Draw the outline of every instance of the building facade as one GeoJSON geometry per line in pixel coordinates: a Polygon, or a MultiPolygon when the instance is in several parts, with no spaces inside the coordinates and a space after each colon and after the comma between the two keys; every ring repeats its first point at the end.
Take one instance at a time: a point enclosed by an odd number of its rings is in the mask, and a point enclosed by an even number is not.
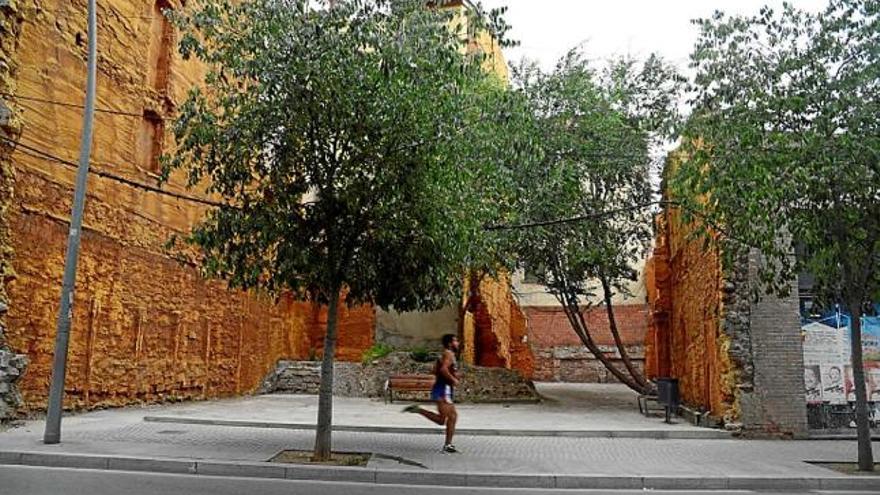
{"type": "MultiPolygon", "coordinates": [[[[202,66],[182,60],[177,53],[175,32],[162,11],[181,7],[179,0],[115,0],[98,3],[99,49],[95,130],[71,335],[65,406],[85,408],[167,400],[226,396],[254,391],[280,358],[294,359],[320,355],[326,310],[284,297],[277,301],[259,294],[228,290],[223,282],[202,279],[196,266],[183,264],[164,249],[172,235],[186,234],[203,216],[208,206],[137,186],[157,184],[160,154],[167,149],[167,124],[190,88],[201,83],[202,66]]],[[[0,64],[0,111],[5,139],[0,147],[0,297],[8,306],[3,340],[10,355],[26,355],[30,365],[14,387],[0,387],[0,395],[13,397],[16,388],[22,395],[21,411],[38,411],[45,406],[54,346],[55,324],[76,169],[57,160],[75,161],[79,146],[86,74],[86,2],[20,0],[0,2],[0,28],[3,60],[0,64]]],[[[343,311],[338,354],[341,360],[357,360],[372,343],[375,315],[372,306],[343,311]]],[[[182,178],[174,175],[163,190],[189,196],[182,178]]]]}
{"type": "Polygon", "coordinates": [[[670,377],[678,379],[681,396],[685,406],[707,425],[720,425],[749,434],[763,436],[802,437],[808,432],[804,386],[803,348],[801,335],[797,281],[792,281],[791,295],[781,298],[757,292],[760,257],[754,252],[735,259],[723,256],[723,244],[716,239],[707,244],[692,235],[696,225],[684,223],[677,209],[668,207],[657,217],[657,237],[653,256],[649,261],[646,274],[650,314],[650,324],[646,341],[646,367],[649,378],[670,377]]]}

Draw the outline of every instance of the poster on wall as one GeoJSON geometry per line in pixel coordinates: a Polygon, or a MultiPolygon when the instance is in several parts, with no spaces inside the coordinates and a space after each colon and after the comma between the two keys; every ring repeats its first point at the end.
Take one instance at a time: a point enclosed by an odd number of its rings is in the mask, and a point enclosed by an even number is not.
{"type": "Polygon", "coordinates": [[[843,363],[838,364],[827,364],[820,367],[821,371],[822,395],[823,400],[832,404],[844,404],[847,400],[845,395],[844,376],[844,372],[843,363]]]}
{"type": "Polygon", "coordinates": [[[880,401],[880,317],[864,317],[862,320],[862,342],[865,377],[867,396],[868,401],[880,401]]]}
{"type": "MultiPolygon", "coordinates": [[[[880,401],[880,317],[862,317],[862,341],[864,378],[868,401],[880,401]]],[[[844,384],[846,401],[852,402],[856,401],[853,370],[851,364],[851,354],[850,331],[848,326],[845,332],[841,334],[841,345],[844,368],[844,384]]]]}
{"type": "MultiPolygon", "coordinates": [[[[803,326],[804,373],[805,393],[808,403],[817,403],[822,402],[841,403],[846,402],[843,375],[843,367],[844,363],[843,348],[841,343],[843,330],[822,322],[812,322],[803,326]]],[[[830,322],[836,324],[836,318],[830,322]]]]}

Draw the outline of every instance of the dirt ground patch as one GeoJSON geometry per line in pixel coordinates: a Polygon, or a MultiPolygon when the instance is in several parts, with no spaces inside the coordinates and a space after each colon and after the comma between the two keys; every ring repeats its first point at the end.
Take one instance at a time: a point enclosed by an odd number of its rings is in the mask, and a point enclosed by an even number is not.
{"type": "Polygon", "coordinates": [[[863,471],[859,471],[857,463],[853,462],[811,462],[811,464],[839,472],[844,474],[862,476],[869,476],[880,477],[880,463],[875,463],[874,467],[874,471],[870,472],[863,471]]]}
{"type": "Polygon", "coordinates": [[[372,454],[368,453],[359,453],[335,452],[331,453],[331,458],[327,461],[319,461],[313,460],[313,451],[293,450],[284,450],[279,453],[270,459],[269,462],[293,464],[324,465],[360,467],[365,467],[369,461],[372,454]]]}

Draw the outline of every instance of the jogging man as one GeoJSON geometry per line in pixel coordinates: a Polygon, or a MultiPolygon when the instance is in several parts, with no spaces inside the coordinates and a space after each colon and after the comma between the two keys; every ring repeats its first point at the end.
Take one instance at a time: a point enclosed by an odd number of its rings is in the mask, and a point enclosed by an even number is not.
{"type": "Polygon", "coordinates": [[[457,412],[453,402],[454,394],[454,389],[459,383],[455,353],[459,350],[459,342],[456,336],[451,334],[447,334],[442,337],[443,353],[436,363],[434,369],[435,383],[431,391],[431,400],[436,401],[438,412],[436,413],[423,409],[417,405],[409,405],[402,412],[416,413],[420,414],[431,421],[439,425],[445,425],[446,429],[445,443],[442,450],[447,453],[454,453],[459,452],[452,443],[457,419],[457,412]]]}

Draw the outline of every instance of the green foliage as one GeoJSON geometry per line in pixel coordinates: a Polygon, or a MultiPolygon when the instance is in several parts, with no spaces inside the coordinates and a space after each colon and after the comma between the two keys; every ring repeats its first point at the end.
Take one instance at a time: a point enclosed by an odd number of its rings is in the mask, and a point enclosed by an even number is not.
{"type": "Polygon", "coordinates": [[[420,346],[415,348],[410,351],[410,355],[413,360],[421,363],[433,361],[436,357],[437,353],[428,349],[424,347],[420,346]]]}
{"type": "MultiPolygon", "coordinates": [[[[340,0],[330,9],[306,0],[251,0],[242,2],[197,0],[174,19],[182,31],[181,53],[208,64],[205,89],[192,91],[173,127],[178,149],[164,161],[166,175],[177,168],[186,171],[190,183],[224,198],[229,205],[212,211],[189,239],[203,250],[206,273],[227,279],[232,286],[290,293],[326,304],[344,286],[348,304],[367,303],[404,310],[437,308],[457,294],[462,275],[469,266],[493,265],[492,237],[482,235],[481,226],[497,215],[498,203],[493,197],[501,155],[494,143],[494,128],[503,116],[505,91],[496,79],[484,73],[480,54],[468,54],[461,33],[480,26],[462,25],[450,12],[425,8],[420,0],[340,0]]],[[[473,15],[469,22],[484,22],[473,15]]]]}
{"type": "Polygon", "coordinates": [[[841,301],[855,307],[878,295],[880,278],[880,104],[880,3],[875,0],[832,0],[824,11],[814,15],[787,5],[778,12],[766,7],[753,17],[729,17],[717,12],[712,18],[696,21],[702,31],[691,60],[697,74],[693,88],[695,112],[686,125],[682,161],[673,171],[669,180],[676,198],[741,240],[726,251],[736,256],[736,246],[757,246],[767,259],[760,273],[767,288],[786,294],[796,273],[807,270],[816,276],[816,294],[827,302],[841,301]]]}
{"type": "Polygon", "coordinates": [[[518,222],[536,222],[577,217],[612,210],[621,210],[619,214],[583,221],[512,231],[511,240],[520,262],[556,295],[591,295],[597,278],[606,278],[619,293],[627,291],[627,282],[637,276],[632,267],[642,259],[653,235],[648,204],[653,199],[650,178],[651,147],[678,120],[674,103],[683,81],[669,66],[653,56],[641,64],[625,57],[615,61],[603,71],[592,67],[578,51],[572,51],[548,74],[526,63],[514,70],[517,91],[521,98],[527,120],[521,125],[524,141],[513,144],[515,166],[511,179],[520,194],[513,206],[518,222]]]}
{"type": "Polygon", "coordinates": [[[827,8],[818,14],[806,13],[786,3],[779,13],[767,7],[752,17],[728,17],[720,13],[698,22],[702,32],[691,60],[696,70],[694,112],[685,129],[682,160],[669,179],[676,199],[685,203],[687,213],[696,212],[732,235],[724,253],[735,257],[751,246],[759,249],[765,261],[759,272],[765,289],[787,295],[797,272],[808,271],[815,276],[814,293],[826,303],[841,301],[852,314],[852,365],[854,374],[859,467],[865,471],[873,468],[859,324],[865,303],[880,295],[880,68],[880,3],[876,0],[831,0],[827,8]]]}
{"type": "Polygon", "coordinates": [[[374,361],[382,358],[394,351],[393,347],[384,343],[376,343],[365,351],[362,356],[362,364],[368,364],[374,361]]]}
{"type": "Polygon", "coordinates": [[[204,89],[194,89],[181,107],[173,129],[177,150],[163,161],[163,176],[182,169],[190,185],[222,198],[225,204],[211,211],[188,239],[204,253],[201,265],[208,275],[224,278],[233,287],[283,293],[329,305],[319,397],[315,456],[325,461],[330,455],[332,425],[332,383],[339,296],[349,305],[368,303],[401,311],[435,309],[459,297],[462,279],[468,268],[497,265],[492,236],[483,235],[482,226],[497,214],[503,192],[495,186],[504,156],[495,142],[497,124],[504,121],[505,90],[498,80],[482,71],[485,55],[468,47],[469,34],[483,28],[505,29],[497,17],[455,16],[455,10],[432,9],[422,0],[192,0],[183,11],[172,16],[181,33],[180,50],[184,58],[196,58],[207,66],[204,89]]]}

